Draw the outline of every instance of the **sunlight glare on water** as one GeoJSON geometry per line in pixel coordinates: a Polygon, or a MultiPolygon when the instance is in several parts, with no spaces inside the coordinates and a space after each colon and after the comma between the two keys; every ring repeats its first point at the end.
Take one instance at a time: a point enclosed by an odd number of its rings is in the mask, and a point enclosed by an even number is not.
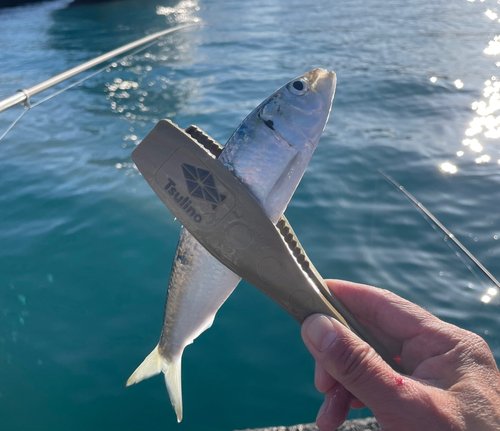
{"type": "MultiPolygon", "coordinates": [[[[330,120],[307,171],[286,213],[311,260],[325,278],[338,278],[380,286],[417,303],[444,320],[482,335],[500,361],[499,290],[477,272],[475,277],[404,196],[385,182],[377,170],[387,172],[424,204],[498,279],[500,251],[500,37],[499,6],[495,0],[364,1],[360,0],[274,2],[138,0],[82,4],[56,0],[0,10],[1,99],[139,37],[182,23],[203,22],[205,26],[171,35],[146,50],[114,60],[103,73],[27,112],[0,145],[0,428],[11,431],[39,430],[64,431],[161,429],[218,431],[313,422],[322,399],[313,386],[314,362],[303,345],[297,323],[256,289],[243,282],[220,310],[212,327],[186,349],[183,366],[184,421],[178,426],[161,377],[125,389],[125,380],[159,340],[168,279],[180,227],[139,173],[129,155],[160,119],[168,118],[184,128],[194,123],[223,145],[248,113],[282,84],[318,66],[337,72],[338,83],[330,120]]],[[[19,107],[0,115],[0,134],[23,109],[19,107]]],[[[351,418],[370,414],[364,410],[351,412],[351,418]]]]}

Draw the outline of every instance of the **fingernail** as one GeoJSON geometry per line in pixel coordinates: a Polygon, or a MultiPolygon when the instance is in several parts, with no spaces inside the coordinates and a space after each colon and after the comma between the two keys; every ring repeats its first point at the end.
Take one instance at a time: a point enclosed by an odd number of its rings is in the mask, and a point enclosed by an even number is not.
{"type": "Polygon", "coordinates": [[[337,331],[330,320],[330,319],[325,316],[318,316],[310,323],[305,334],[311,343],[318,351],[322,352],[328,349],[332,345],[335,340],[337,336],[337,331]]]}

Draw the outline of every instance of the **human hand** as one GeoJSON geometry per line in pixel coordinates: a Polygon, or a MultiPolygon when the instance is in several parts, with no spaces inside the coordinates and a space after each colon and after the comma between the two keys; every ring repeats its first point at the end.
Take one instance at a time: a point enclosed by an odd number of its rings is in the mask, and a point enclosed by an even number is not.
{"type": "Polygon", "coordinates": [[[302,338],[316,360],[315,384],[318,390],[326,394],[325,401],[318,414],[317,425],[323,431],[333,431],[343,423],[351,408],[369,407],[384,431],[441,431],[445,430],[464,431],[500,431],[500,374],[490,349],[481,337],[440,320],[416,305],[388,291],[369,286],[329,279],[326,283],[334,293],[389,350],[393,357],[399,357],[406,374],[397,373],[379,357],[372,348],[333,318],[318,314],[308,317],[302,325],[302,338]]]}

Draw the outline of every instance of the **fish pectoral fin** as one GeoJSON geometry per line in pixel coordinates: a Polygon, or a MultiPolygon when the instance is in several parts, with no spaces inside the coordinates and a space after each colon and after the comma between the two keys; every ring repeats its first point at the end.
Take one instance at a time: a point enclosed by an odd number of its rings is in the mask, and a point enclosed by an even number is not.
{"type": "Polygon", "coordinates": [[[128,379],[126,385],[127,387],[159,374],[163,368],[163,360],[158,350],[158,346],[156,346],[154,350],[149,354],[141,364],[128,379]]]}
{"type": "MultiPolygon", "coordinates": [[[[289,202],[303,175],[304,171],[301,167],[304,163],[304,156],[299,150],[288,163],[280,177],[276,182],[266,198],[264,204],[264,208],[272,208],[276,210],[274,212],[266,211],[270,219],[276,224],[289,202]]],[[[305,163],[307,166],[307,161],[305,163]]]]}
{"type": "Polygon", "coordinates": [[[141,364],[134,372],[127,381],[126,386],[130,386],[163,372],[165,376],[165,381],[169,396],[177,417],[178,422],[181,422],[183,414],[182,397],[181,372],[181,362],[182,354],[171,361],[161,356],[157,345],[154,350],[149,354],[141,364]]]}

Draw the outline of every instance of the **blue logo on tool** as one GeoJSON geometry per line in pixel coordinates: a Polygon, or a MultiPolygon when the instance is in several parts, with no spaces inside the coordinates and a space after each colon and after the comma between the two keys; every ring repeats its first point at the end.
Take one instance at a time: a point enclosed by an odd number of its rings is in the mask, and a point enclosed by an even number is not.
{"type": "Polygon", "coordinates": [[[208,170],[195,167],[187,164],[183,164],[182,169],[188,190],[191,196],[206,200],[212,203],[212,209],[216,209],[218,204],[225,200],[226,196],[219,193],[216,188],[215,181],[212,175],[208,170]]]}

